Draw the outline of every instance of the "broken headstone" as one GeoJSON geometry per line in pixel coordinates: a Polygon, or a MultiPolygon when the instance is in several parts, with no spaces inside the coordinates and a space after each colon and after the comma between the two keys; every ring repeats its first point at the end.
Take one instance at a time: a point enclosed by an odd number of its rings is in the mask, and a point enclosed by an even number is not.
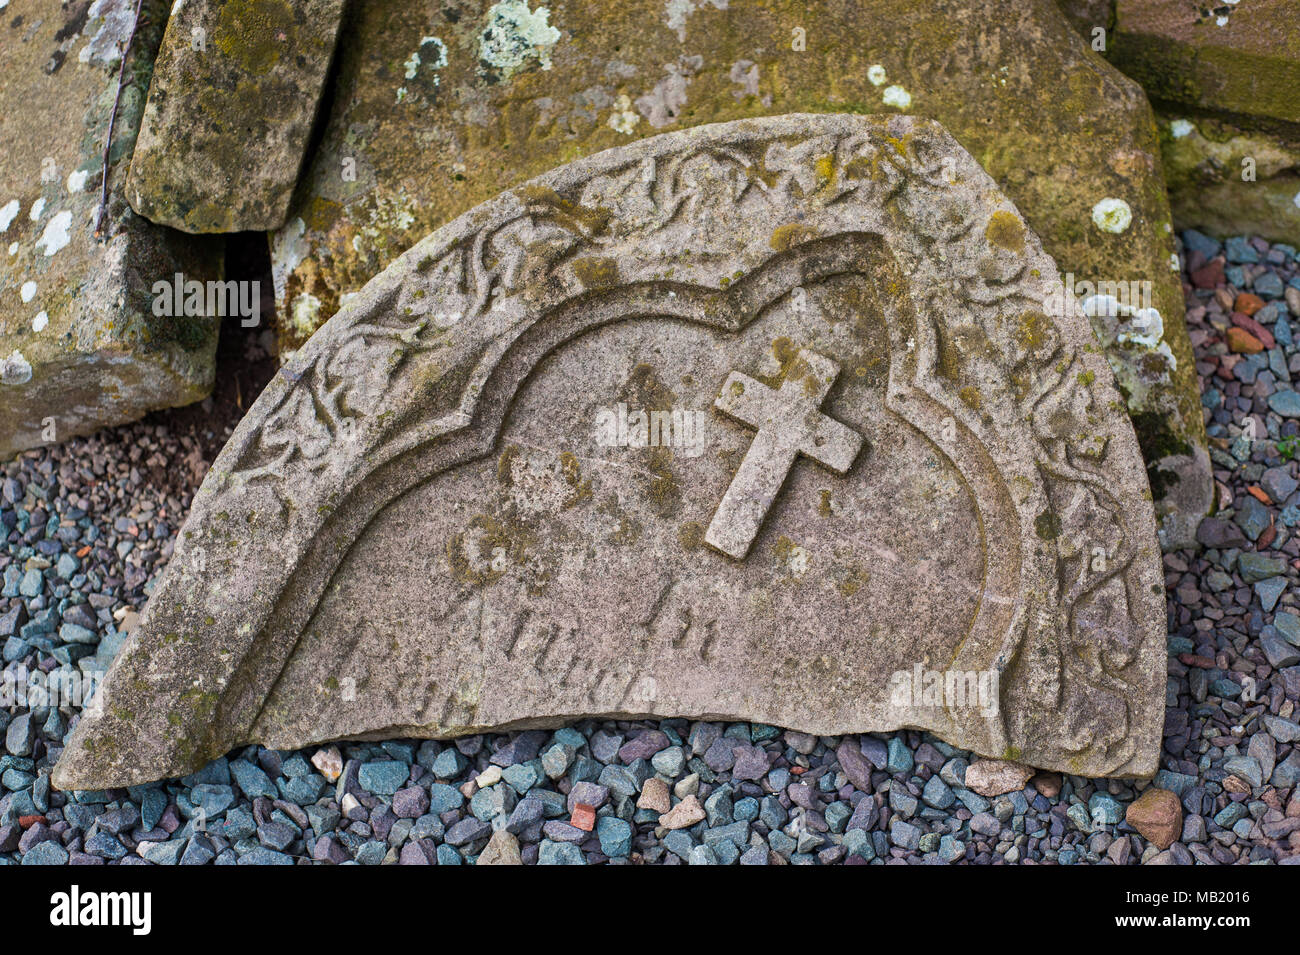
{"type": "Polygon", "coordinates": [[[103,788],[185,773],[243,742],[287,749],[342,738],[439,737],[605,716],[674,716],[750,720],[826,735],[919,726],[979,753],[1087,775],[1147,775],[1155,770],[1163,715],[1164,607],[1152,508],[1135,438],[1086,320],[1016,210],[974,160],[935,123],[908,117],[795,116],[713,125],[656,137],[576,161],[493,199],[426,237],[375,279],[307,344],[260,396],[201,486],[167,572],[102,689],[99,712],[80,721],[53,776],[59,788],[103,788]]]}

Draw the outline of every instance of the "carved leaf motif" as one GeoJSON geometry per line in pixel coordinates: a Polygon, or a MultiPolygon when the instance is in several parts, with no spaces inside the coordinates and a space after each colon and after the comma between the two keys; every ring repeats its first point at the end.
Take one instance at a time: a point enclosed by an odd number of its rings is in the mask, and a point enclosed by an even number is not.
{"type": "Polygon", "coordinates": [[[512,294],[541,283],[567,254],[582,243],[582,237],[555,220],[529,216],[512,221],[494,233],[489,245],[490,269],[504,294],[512,294]]]}
{"type": "Polygon", "coordinates": [[[330,358],[327,368],[330,378],[351,383],[343,396],[346,404],[340,411],[344,417],[367,416],[373,413],[386,390],[386,376],[368,373],[371,369],[382,368],[393,359],[393,348],[390,342],[381,339],[357,335],[346,340],[330,358]]]}
{"type": "Polygon", "coordinates": [[[616,172],[594,177],[583,186],[579,201],[583,207],[609,209],[615,223],[647,223],[659,217],[660,205],[655,194],[665,186],[659,173],[657,160],[651,156],[637,163],[631,164],[616,172]]]}

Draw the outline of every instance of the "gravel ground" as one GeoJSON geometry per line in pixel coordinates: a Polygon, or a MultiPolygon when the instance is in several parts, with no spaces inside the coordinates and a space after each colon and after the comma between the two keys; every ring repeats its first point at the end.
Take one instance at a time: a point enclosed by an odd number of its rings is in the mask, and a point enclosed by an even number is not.
{"type": "MultiPolygon", "coordinates": [[[[1300,355],[1290,329],[1300,315],[1300,282],[1294,250],[1251,238],[1220,243],[1188,232],[1183,237],[1189,324],[1197,354],[1222,510],[1199,531],[1203,549],[1165,556],[1170,634],[1164,767],[1151,784],[1044,774],[985,773],[974,757],[918,732],[824,739],[754,724],[584,722],[558,731],[474,736],[451,743],[396,741],[282,752],[253,747],[231,753],[191,777],[121,791],[52,793],[48,777],[76,711],[21,705],[0,710],[0,864],[502,863],[825,864],[1061,863],[1300,863],[1300,724],[1300,599],[1288,586],[1300,569],[1300,496],[1297,481],[1300,355]]],[[[7,671],[103,670],[137,619],[206,466],[272,365],[256,338],[224,342],[218,394],[202,405],[21,456],[0,477],[0,642],[7,671]]]]}

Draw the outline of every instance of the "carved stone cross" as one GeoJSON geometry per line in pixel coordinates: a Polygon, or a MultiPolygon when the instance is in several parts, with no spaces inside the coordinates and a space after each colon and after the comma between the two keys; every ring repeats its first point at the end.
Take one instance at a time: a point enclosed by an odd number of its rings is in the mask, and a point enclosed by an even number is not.
{"type": "Polygon", "coordinates": [[[758,429],[752,443],[706,531],[705,542],[738,561],[744,558],[798,455],[803,454],[841,475],[848,471],[864,442],[860,434],[820,412],[820,405],[841,370],[836,362],[807,349],[800,351],[788,375],[776,390],[746,375],[732,371],[714,405],[726,415],[758,429]]]}

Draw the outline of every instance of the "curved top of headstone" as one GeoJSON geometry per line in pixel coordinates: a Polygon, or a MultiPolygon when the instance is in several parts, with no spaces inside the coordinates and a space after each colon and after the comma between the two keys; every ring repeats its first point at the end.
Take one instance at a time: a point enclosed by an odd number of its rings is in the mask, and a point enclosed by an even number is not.
{"type": "Polygon", "coordinates": [[[1155,770],[1163,705],[1164,608],[1150,494],[1131,427],[1085,319],[1014,207],[968,154],[936,123],[902,116],[793,115],[696,128],[634,143],[569,164],[474,209],[417,243],[322,328],[262,393],[200,487],[164,578],[53,773],[59,788],[105,788],[186,773],[242,743],[292,748],[337,738],[439,737],[597,716],[746,718],[825,735],[918,726],[971,750],[1082,774],[1148,775],[1155,770]]]}

